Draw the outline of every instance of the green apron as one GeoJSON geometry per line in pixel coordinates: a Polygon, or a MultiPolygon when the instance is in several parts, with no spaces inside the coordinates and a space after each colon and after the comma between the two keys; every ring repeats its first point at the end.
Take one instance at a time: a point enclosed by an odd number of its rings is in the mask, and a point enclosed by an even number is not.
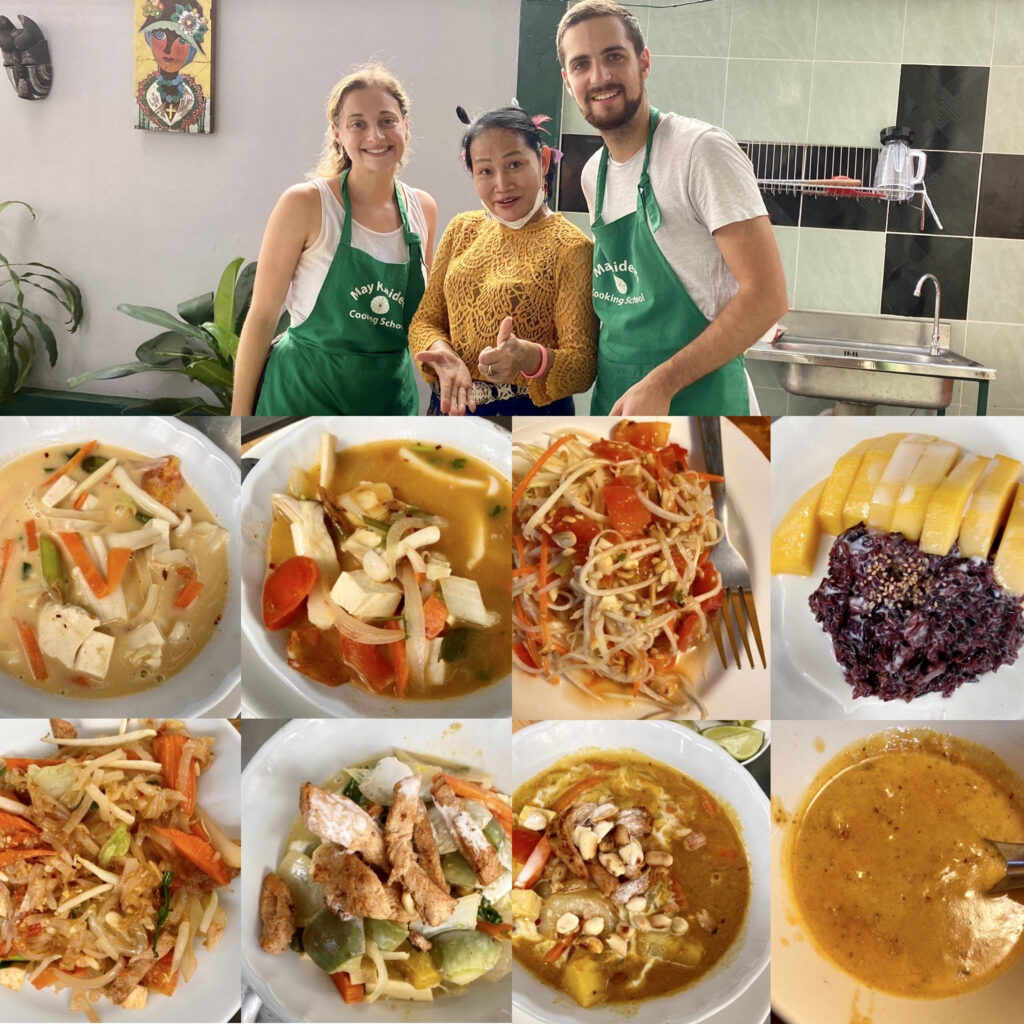
{"type": "Polygon", "coordinates": [[[408,325],[424,293],[421,238],[411,229],[403,192],[395,182],[395,192],[409,254],[407,264],[384,263],[351,245],[352,221],[346,170],[341,174],[339,185],[346,212],[339,244],[309,317],[287,331],[271,351],[255,411],[256,415],[302,414],[417,415],[419,404],[407,338],[408,325]]]}
{"type": "MultiPolygon", "coordinates": [[[[609,152],[604,147],[598,168],[595,217],[592,226],[594,241],[593,306],[600,320],[597,375],[591,405],[591,414],[606,415],[622,394],[704,331],[709,322],[698,309],[655,241],[654,234],[660,226],[660,211],[650,181],[648,168],[659,112],[653,107],[635,212],[606,224],[602,217],[609,152]]],[[[743,360],[741,355],[675,394],[668,411],[672,415],[746,415],[750,409],[743,360]]]]}

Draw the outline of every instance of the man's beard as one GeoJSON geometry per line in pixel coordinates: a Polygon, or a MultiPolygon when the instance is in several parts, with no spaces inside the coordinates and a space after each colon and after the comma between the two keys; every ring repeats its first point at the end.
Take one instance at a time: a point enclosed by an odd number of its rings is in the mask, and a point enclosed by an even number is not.
{"type": "Polygon", "coordinates": [[[588,103],[587,112],[583,113],[584,119],[591,125],[599,130],[617,130],[630,122],[641,106],[644,94],[642,87],[635,96],[631,96],[623,89],[624,104],[621,113],[609,113],[603,118],[594,115],[592,103],[588,103]]]}

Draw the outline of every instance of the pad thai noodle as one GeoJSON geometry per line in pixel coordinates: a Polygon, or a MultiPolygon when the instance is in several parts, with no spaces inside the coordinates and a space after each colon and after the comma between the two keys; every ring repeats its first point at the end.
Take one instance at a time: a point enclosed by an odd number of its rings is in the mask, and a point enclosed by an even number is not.
{"type": "Polygon", "coordinates": [[[76,728],[64,720],[51,719],[53,756],[35,757],[4,756],[0,761],[0,983],[17,991],[25,984],[69,992],[70,1008],[97,1022],[96,1004],[104,997],[127,1009],[143,1009],[150,993],[172,995],[180,977],[188,982],[197,967],[196,942],[213,949],[228,923],[217,892],[229,884],[240,866],[240,850],[202,810],[197,801],[197,781],[213,762],[212,737],[190,737],[182,723],[142,721],[132,728],[125,719],[116,734],[79,739],[76,728]]]}
{"type": "MultiPolygon", "coordinates": [[[[498,981],[510,972],[512,927],[503,909],[512,888],[512,809],[507,796],[495,790],[490,775],[465,766],[447,765],[402,750],[341,771],[321,787],[306,781],[298,793],[301,817],[289,835],[285,852],[276,872],[264,875],[260,906],[262,949],[276,955],[292,950],[327,974],[345,1003],[371,1003],[380,999],[425,1002],[460,992],[476,980],[498,981]]],[[[307,971],[301,984],[318,985],[307,971]]]]}
{"type": "Polygon", "coordinates": [[[621,421],[606,441],[572,427],[552,432],[548,448],[516,441],[513,451],[529,467],[518,479],[513,501],[516,530],[513,581],[516,666],[522,671],[556,682],[565,680],[593,697],[626,699],[647,698],[665,712],[705,711],[694,691],[686,656],[708,636],[710,620],[723,601],[721,581],[708,557],[725,532],[714,513],[707,475],[688,468],[686,449],[668,441],[670,424],[621,421]]]}

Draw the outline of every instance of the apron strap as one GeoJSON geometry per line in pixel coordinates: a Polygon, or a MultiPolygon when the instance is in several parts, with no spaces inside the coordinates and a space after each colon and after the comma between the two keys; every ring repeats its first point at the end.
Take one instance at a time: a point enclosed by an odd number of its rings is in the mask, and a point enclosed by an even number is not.
{"type": "MultiPolygon", "coordinates": [[[[404,239],[409,250],[410,262],[423,262],[422,249],[422,241],[419,234],[412,229],[409,218],[404,194],[396,179],[394,185],[396,199],[400,214],[404,235],[404,239]]],[[[351,208],[347,184],[347,180],[351,167],[342,170],[339,180],[339,189],[345,209],[345,217],[342,229],[341,244],[351,248],[352,223],[351,208]]]]}
{"type": "MultiPolygon", "coordinates": [[[[649,165],[654,133],[659,122],[660,114],[659,110],[651,106],[650,125],[646,143],[644,161],[638,185],[637,212],[643,211],[652,233],[656,232],[660,226],[660,209],[650,183],[649,165]]],[[[593,226],[604,227],[603,210],[609,153],[607,146],[603,146],[599,163],[596,190],[596,205],[593,226]]]]}

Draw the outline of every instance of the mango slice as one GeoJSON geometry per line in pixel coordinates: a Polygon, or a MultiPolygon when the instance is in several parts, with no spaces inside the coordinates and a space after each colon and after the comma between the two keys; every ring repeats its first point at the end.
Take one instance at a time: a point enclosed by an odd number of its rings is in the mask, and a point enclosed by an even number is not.
{"type": "Polygon", "coordinates": [[[917,434],[893,433],[876,439],[873,445],[864,454],[843,506],[842,525],[844,530],[868,519],[872,497],[876,486],[884,471],[889,459],[899,443],[906,438],[934,440],[931,436],[917,434]]]}
{"type": "Polygon", "coordinates": [[[900,441],[894,450],[879,479],[872,495],[867,522],[869,527],[885,531],[890,530],[894,512],[900,494],[930,442],[922,438],[911,436],[900,441]]]}
{"type": "Polygon", "coordinates": [[[890,531],[901,533],[911,541],[919,541],[928,504],[937,486],[942,482],[960,454],[961,446],[948,441],[935,441],[929,443],[899,495],[890,526],[890,531]]]}
{"type": "Polygon", "coordinates": [[[821,534],[818,516],[819,500],[827,482],[823,480],[802,495],[787,512],[773,533],[771,544],[771,574],[783,573],[808,576],[813,572],[821,534]]]}
{"type": "Polygon", "coordinates": [[[998,582],[1009,592],[1016,595],[1024,595],[1024,485],[1018,485],[993,565],[994,574],[998,582]]]}
{"type": "Polygon", "coordinates": [[[934,491],[927,508],[919,542],[920,549],[927,553],[939,555],[947,554],[958,536],[965,507],[976,484],[990,461],[987,457],[967,452],[934,491]]]}
{"type": "Polygon", "coordinates": [[[872,438],[861,441],[837,460],[830,475],[826,481],[818,506],[818,521],[821,532],[836,536],[843,531],[842,514],[845,500],[859,468],[863,456],[879,439],[872,438]]]}
{"type": "Polygon", "coordinates": [[[964,557],[976,557],[987,559],[995,536],[1006,520],[1020,475],[1021,465],[1020,460],[997,454],[990,462],[976,485],[965,510],[959,533],[960,554],[964,557]]]}

